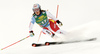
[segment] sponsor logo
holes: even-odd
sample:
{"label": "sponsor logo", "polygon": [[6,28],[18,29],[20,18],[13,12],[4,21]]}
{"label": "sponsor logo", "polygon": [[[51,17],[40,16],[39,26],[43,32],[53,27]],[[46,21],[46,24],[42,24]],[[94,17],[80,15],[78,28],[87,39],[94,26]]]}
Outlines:
{"label": "sponsor logo", "polygon": [[43,16],[41,16],[37,19],[40,19],[35,22],[40,22],[44,20],[47,16],[41,15]]}
{"label": "sponsor logo", "polygon": [[39,17],[39,19],[43,19],[44,17],[44,15],[43,15]]}
{"label": "sponsor logo", "polygon": [[45,14],[45,12],[42,13]]}
{"label": "sponsor logo", "polygon": [[34,17],[37,18],[37,16]]}
{"label": "sponsor logo", "polygon": [[52,33],[48,31],[46,31],[50,36]]}

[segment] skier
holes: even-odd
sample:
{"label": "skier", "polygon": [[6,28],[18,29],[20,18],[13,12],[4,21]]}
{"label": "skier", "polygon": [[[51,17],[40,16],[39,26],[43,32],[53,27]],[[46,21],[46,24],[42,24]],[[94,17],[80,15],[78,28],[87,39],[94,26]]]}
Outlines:
{"label": "skier", "polygon": [[[52,38],[56,39],[58,38],[57,34],[56,36],[55,33],[52,32],[55,32],[61,34],[66,34],[66,32],[60,29],[56,24],[57,22],[59,26],[62,26],[63,25],[61,21],[60,21],[49,12],[44,10],[41,10],[41,6],[38,4],[34,4],[32,9],[34,13],[31,19],[31,22],[29,28],[29,33],[31,37],[34,36],[33,30],[32,29],[35,22],[42,28],[43,28],[42,32],[45,34],[47,34],[47,35],[52,37]],[[48,19],[49,16],[51,19]]]}

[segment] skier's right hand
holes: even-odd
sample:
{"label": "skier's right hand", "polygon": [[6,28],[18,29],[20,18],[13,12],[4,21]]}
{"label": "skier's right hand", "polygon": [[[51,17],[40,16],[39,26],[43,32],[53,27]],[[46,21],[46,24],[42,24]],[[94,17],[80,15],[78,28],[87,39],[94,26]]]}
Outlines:
{"label": "skier's right hand", "polygon": [[29,31],[29,36],[31,37],[35,36],[34,35],[33,31]]}

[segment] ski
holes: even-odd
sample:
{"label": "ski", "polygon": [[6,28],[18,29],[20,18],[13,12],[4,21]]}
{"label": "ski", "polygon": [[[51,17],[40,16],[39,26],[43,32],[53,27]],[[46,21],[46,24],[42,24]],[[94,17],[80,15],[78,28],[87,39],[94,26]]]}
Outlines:
{"label": "ski", "polygon": [[45,44],[39,44],[33,43],[32,46],[34,47],[45,46],[51,45],[49,43],[45,42]]}
{"label": "ski", "polygon": [[45,44],[39,44],[33,43],[32,46],[35,47],[46,46],[59,44],[65,44],[72,43],[85,42],[90,41],[94,41],[98,38],[92,38],[90,39],[82,40],[78,41],[74,41],[64,42],[45,42]]}

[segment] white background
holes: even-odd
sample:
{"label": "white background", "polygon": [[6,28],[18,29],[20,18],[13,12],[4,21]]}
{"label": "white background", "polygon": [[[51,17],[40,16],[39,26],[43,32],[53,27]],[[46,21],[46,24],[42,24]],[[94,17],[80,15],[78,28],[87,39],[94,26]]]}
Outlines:
{"label": "white background", "polygon": [[[100,0],[0,0],[0,48],[2,48],[19,40],[27,36],[28,36],[29,25],[31,18],[33,12],[32,9],[33,4],[38,3],[41,5],[41,9],[46,10],[48,9],[50,13],[51,12],[55,17],[56,15],[57,5],[59,5],[59,8],[58,19],[63,22],[64,26],[60,28],[67,31],[70,30],[70,29],[83,24],[96,20],[100,20]],[[41,32],[41,28],[39,28],[39,26],[35,24],[33,29],[35,34],[35,37],[34,37],[27,39],[24,41],[14,46],[10,47],[10,48],[3,51],[3,52],[7,53],[6,52],[6,50],[8,50],[7,52],[10,52],[12,54],[12,49],[14,49],[13,52],[14,54],[16,53],[16,49],[18,50],[21,46],[24,50],[25,49],[31,46],[31,43],[36,42],[38,38],[39,34],[40,30]],[[36,48],[37,50],[35,51],[36,53],[38,49],[39,48],[37,48]],[[19,52],[23,51],[20,49],[21,50],[17,52]],[[44,41],[43,39],[40,41]],[[31,52],[30,48],[29,51]],[[44,39],[47,40],[49,39]],[[34,49],[36,49],[34,48],[32,48]],[[44,47],[43,49],[45,49]]]}

